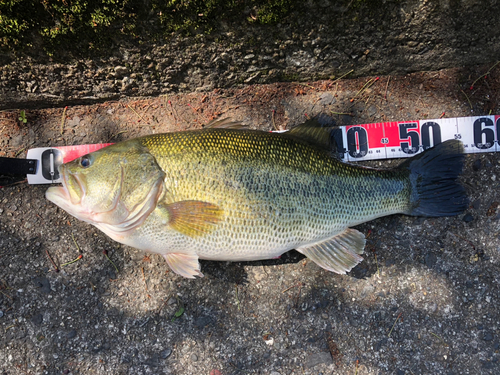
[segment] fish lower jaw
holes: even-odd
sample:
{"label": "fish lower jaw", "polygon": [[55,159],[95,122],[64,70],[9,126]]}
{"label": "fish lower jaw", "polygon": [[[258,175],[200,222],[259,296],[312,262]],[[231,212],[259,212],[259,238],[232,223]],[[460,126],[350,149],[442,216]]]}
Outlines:
{"label": "fish lower jaw", "polygon": [[87,210],[82,209],[81,205],[72,203],[68,191],[64,187],[60,186],[54,186],[49,188],[46,192],[46,199],[47,199],[59,207],[78,219],[89,223],[94,225],[94,221],[92,218],[94,213]]}
{"label": "fish lower jaw", "polygon": [[62,200],[66,201],[69,200],[69,196],[66,189],[64,187],[60,186],[51,186],[46,192],[46,198],[50,201],[59,206],[58,202],[62,201]]}

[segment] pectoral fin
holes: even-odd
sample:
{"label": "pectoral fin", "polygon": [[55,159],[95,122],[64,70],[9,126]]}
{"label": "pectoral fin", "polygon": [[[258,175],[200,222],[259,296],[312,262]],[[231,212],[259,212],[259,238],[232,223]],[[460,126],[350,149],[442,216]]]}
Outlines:
{"label": "pectoral fin", "polygon": [[348,272],[364,259],[357,254],[362,254],[365,246],[365,237],[360,231],[348,228],[345,231],[333,237],[321,242],[297,248],[297,250],[305,255],[321,267],[327,270],[340,274],[344,274]]}
{"label": "pectoral fin", "polygon": [[162,254],[172,271],[184,277],[189,278],[195,278],[195,276],[201,277],[205,276],[200,272],[200,265],[198,261],[198,255],[194,254],[169,253],[171,254]]}
{"label": "pectoral fin", "polygon": [[163,211],[162,215],[168,225],[179,232],[191,237],[195,237],[209,233],[216,228],[216,224],[222,219],[223,210],[217,205],[206,202],[192,200],[187,200],[168,204],[160,204],[157,208]]}

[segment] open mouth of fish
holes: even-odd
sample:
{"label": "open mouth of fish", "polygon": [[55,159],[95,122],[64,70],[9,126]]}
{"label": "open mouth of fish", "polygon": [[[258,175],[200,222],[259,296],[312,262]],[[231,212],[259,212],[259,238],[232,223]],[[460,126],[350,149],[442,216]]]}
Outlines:
{"label": "open mouth of fish", "polygon": [[80,220],[85,221],[97,226],[106,226],[111,225],[108,229],[118,233],[124,233],[129,231],[142,224],[149,214],[156,207],[156,202],[162,191],[162,180],[158,180],[144,199],[132,207],[126,207],[120,202],[123,179],[123,168],[121,178],[117,181],[116,193],[109,204],[104,208],[89,207],[85,199],[87,192],[85,185],[85,177],[73,174],[61,166],[59,171],[62,178],[62,186],[54,186],[49,188],[46,193],[46,198]]}
{"label": "open mouth of fish", "polygon": [[46,193],[46,197],[47,199],[73,215],[79,218],[82,212],[77,208],[81,206],[81,202],[85,195],[85,190],[80,179],[60,167],[60,174],[62,177],[62,186],[53,186],[48,189]]}

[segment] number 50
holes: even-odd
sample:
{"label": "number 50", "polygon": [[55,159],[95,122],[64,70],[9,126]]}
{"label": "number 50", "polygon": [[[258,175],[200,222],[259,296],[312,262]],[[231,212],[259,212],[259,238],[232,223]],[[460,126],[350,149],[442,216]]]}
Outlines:
{"label": "number 50", "polygon": [[[416,130],[418,127],[418,123],[403,123],[399,125],[399,131],[400,141],[407,140],[411,142],[400,142],[402,151],[408,154],[414,154],[418,152],[420,145],[420,134]],[[422,141],[421,147],[425,150],[441,143],[441,132],[440,125],[435,122],[426,122],[421,127],[420,133],[421,133]]]}

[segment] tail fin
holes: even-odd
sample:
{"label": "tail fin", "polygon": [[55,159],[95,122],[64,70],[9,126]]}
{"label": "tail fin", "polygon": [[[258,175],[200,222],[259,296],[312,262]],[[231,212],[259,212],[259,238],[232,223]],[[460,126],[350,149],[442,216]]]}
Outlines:
{"label": "tail fin", "polygon": [[462,142],[457,140],[448,140],[414,157],[407,160],[398,167],[401,169],[407,169],[410,173],[410,179],[412,190],[410,199],[411,207],[409,215],[434,217],[458,215],[468,207],[468,199],[464,188],[459,183],[457,179],[462,170],[465,156]]}

